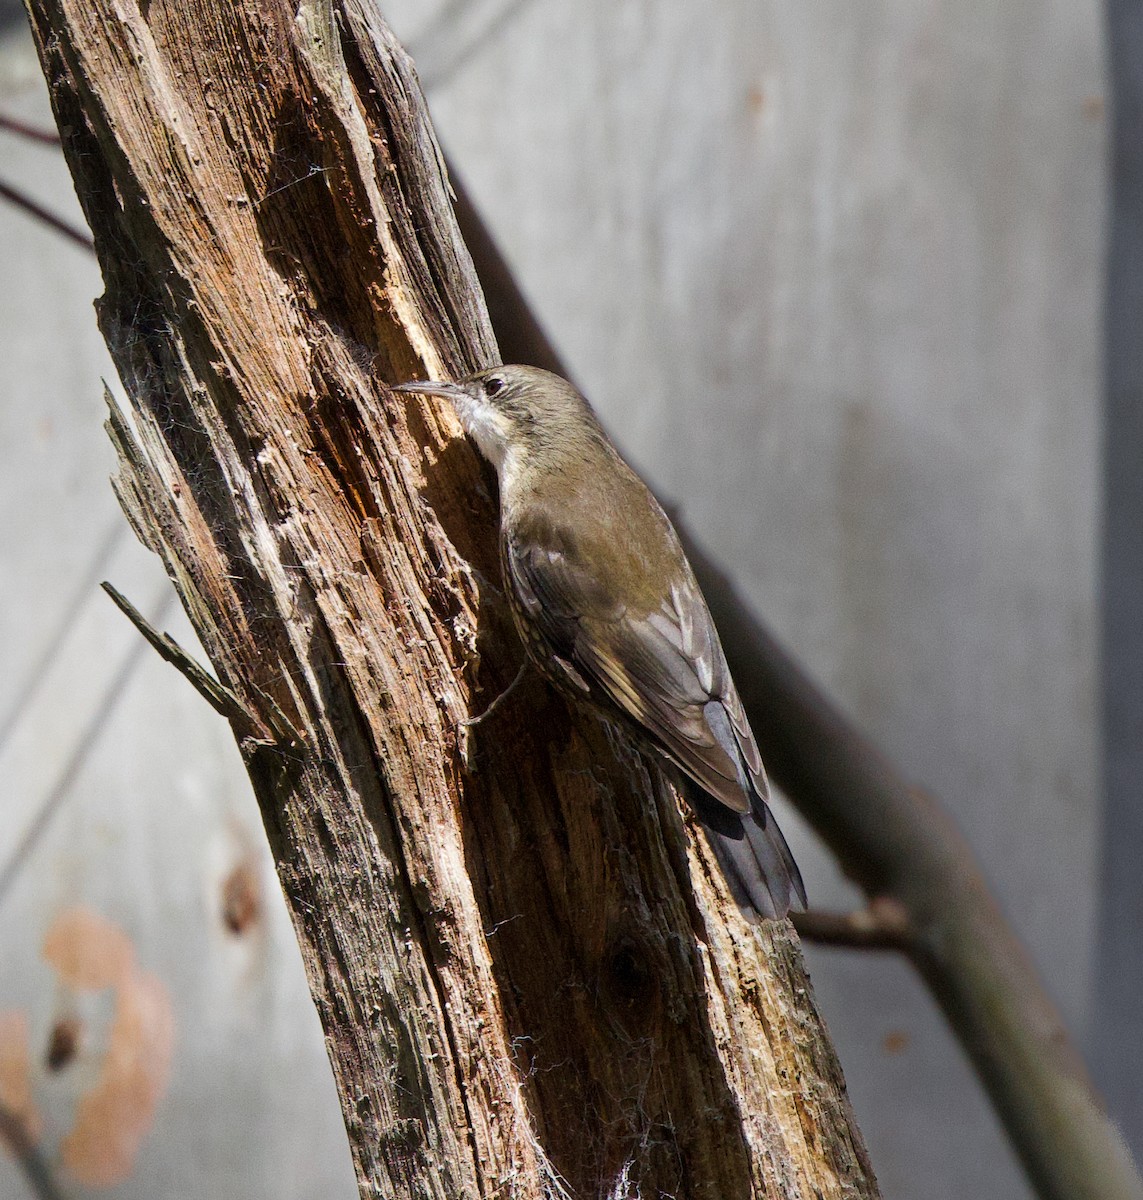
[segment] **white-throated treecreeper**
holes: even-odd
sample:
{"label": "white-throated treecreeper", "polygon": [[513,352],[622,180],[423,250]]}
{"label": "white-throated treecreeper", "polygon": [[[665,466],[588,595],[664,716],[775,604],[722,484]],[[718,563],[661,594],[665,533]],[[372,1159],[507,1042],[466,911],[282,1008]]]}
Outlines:
{"label": "white-throated treecreeper", "polygon": [[396,390],[447,397],[464,427],[498,474],[500,495],[500,541],[504,580],[514,618],[531,661],[561,692],[590,706],[635,734],[640,742],[679,769],[687,798],[706,829],[737,903],[749,914],[782,918],[792,905],[805,906],[805,892],[798,868],[766,802],[769,792],[761,757],[729,672],[713,621],[673,526],[653,495],[615,450],[587,402],[570,383],[551,373],[525,366],[499,366],[458,382],[409,382]]}

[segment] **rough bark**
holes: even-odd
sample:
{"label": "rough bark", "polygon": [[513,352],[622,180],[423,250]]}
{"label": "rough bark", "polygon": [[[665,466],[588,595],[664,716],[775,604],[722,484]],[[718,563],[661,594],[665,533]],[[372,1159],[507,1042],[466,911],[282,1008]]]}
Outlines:
{"label": "rough bark", "polygon": [[738,918],[711,857],[661,776],[625,745],[534,683],[465,740],[457,722],[507,684],[519,659],[497,588],[494,487],[445,408],[392,396],[383,385],[418,374],[459,374],[497,358],[488,318],[449,204],[443,169],[410,65],[367,0],[304,0],[297,12],[276,0],[28,0],[63,142],[105,275],[99,318],[130,400],[110,421],[121,459],[118,493],[141,538],[161,555],[221,680],[286,891],[333,1062],[363,1196],[849,1197],[878,1194],[788,924],[752,929]]}

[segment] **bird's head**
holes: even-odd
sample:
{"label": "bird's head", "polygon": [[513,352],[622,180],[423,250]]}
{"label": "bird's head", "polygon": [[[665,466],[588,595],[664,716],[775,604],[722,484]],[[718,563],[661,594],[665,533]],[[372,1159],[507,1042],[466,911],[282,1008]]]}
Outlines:
{"label": "bird's head", "polygon": [[585,439],[594,443],[603,436],[589,404],[570,383],[558,376],[538,368],[516,365],[504,365],[488,369],[456,382],[414,381],[397,386],[394,391],[440,396],[450,400],[463,427],[503,479],[504,473],[541,454],[571,451]]}

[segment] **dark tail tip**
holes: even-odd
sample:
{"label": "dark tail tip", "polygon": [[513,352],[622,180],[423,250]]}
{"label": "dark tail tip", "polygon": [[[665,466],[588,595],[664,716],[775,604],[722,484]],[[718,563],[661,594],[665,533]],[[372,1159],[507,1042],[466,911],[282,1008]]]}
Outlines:
{"label": "dark tail tip", "polygon": [[742,832],[737,836],[708,827],[707,832],[710,843],[728,881],[734,899],[747,916],[754,914],[767,919],[783,919],[792,908],[804,910],[807,904],[806,892],[800,872],[773,815],[767,810],[763,812],[764,825],[753,812],[740,818]]}
{"label": "dark tail tip", "polygon": [[711,797],[689,778],[683,781],[688,800],[706,829],[709,841],[729,884],[734,900],[749,918],[752,914],[769,919],[783,919],[792,908],[804,910],[808,904],[803,880],[786,841],[773,815],[762,799],[756,795],[752,797],[753,811],[744,815],[735,813]]}

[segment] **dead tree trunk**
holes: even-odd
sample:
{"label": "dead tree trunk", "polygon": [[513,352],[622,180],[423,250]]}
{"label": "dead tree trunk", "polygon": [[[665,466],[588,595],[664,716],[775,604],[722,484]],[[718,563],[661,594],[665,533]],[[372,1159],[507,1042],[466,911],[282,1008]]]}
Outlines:
{"label": "dead tree trunk", "polygon": [[486,311],[453,218],[439,156],[410,65],[367,0],[303,0],[297,11],[278,0],[29,0],[32,21],[76,187],[93,230],[107,288],[98,315],[130,400],[110,421],[121,459],[118,493],[141,538],[161,555],[226,690],[213,697],[234,725],[258,797],[328,1040],[363,1195],[394,1197],[872,1197],[877,1190],[788,924],[753,931],[738,918],[703,841],[686,827],[671,789],[639,756],[534,684],[460,745],[458,719],[484,706],[513,675],[518,655],[497,589],[494,486],[444,408],[391,396],[385,382],[471,370],[497,359]]}

